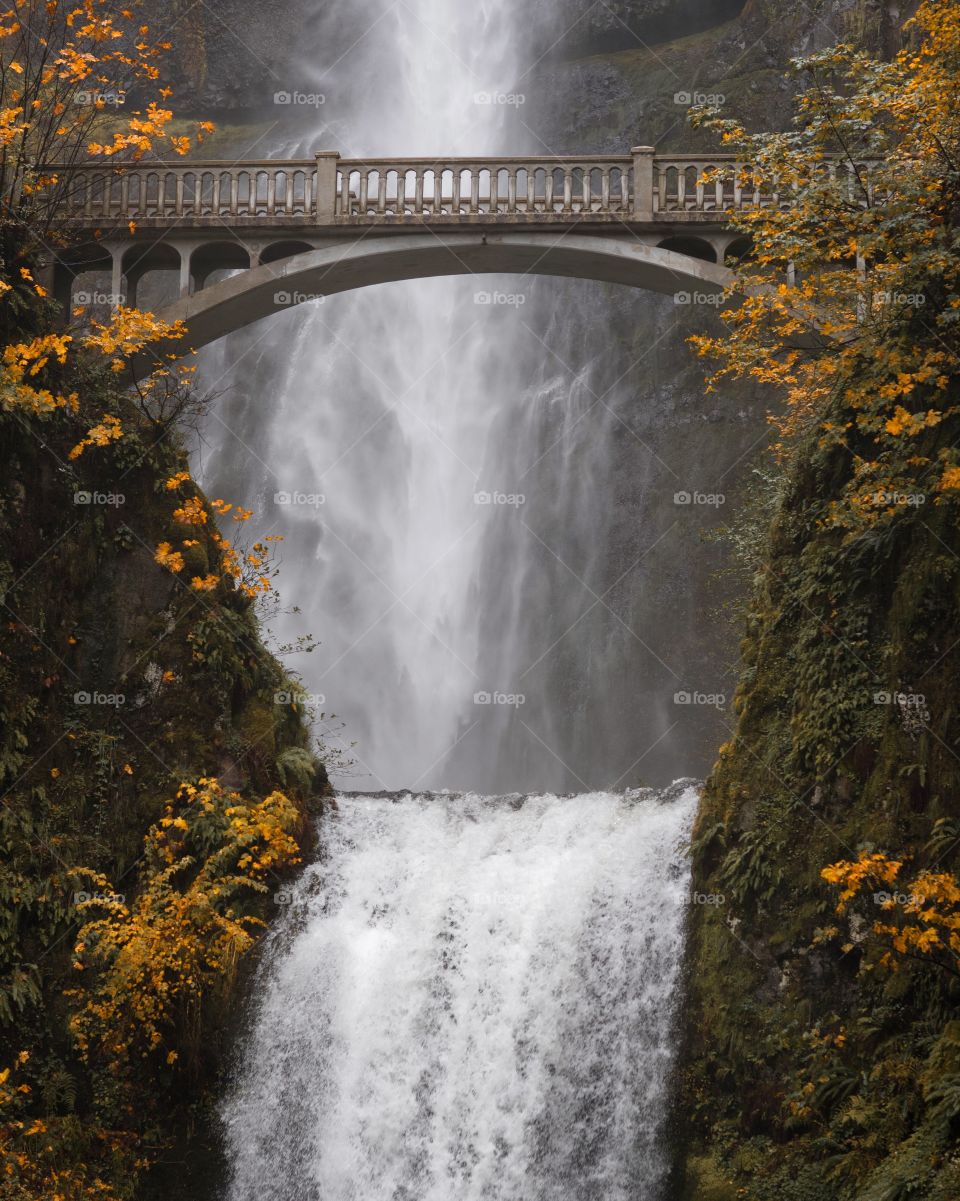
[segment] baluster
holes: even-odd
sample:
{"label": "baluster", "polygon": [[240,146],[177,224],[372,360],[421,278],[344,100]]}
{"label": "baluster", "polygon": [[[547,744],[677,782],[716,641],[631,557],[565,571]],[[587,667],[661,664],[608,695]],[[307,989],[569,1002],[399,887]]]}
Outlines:
{"label": "baluster", "polygon": [[490,183],[489,212],[493,214],[499,212],[499,172],[495,164],[490,167]]}
{"label": "baluster", "polygon": [[369,172],[366,168],[360,171],[359,182],[359,192],[358,207],[360,215],[366,215],[368,206]]}
{"label": "baluster", "polygon": [[610,212],[610,167],[608,166],[601,169],[601,211],[605,213]]}
{"label": "baluster", "polygon": [[568,214],[572,213],[572,203],[573,183],[572,170],[565,166],[563,180],[563,213]]}
{"label": "baluster", "polygon": [[130,215],[130,180],[128,175],[124,174],[121,178],[120,183],[120,212],[122,217],[129,219]]}
{"label": "baluster", "polygon": [[517,168],[513,167],[507,171],[508,178],[507,181],[507,213],[516,213],[517,209],[516,205],[517,195]]}
{"label": "baluster", "polygon": [[433,198],[432,211],[433,215],[439,215],[442,211],[442,200],[443,178],[444,172],[442,166],[433,168]]}
{"label": "baluster", "polygon": [[532,165],[528,165],[527,170],[527,211],[529,215],[536,211],[536,167]]}
{"label": "baluster", "polygon": [[718,174],[715,183],[715,192],[714,203],[717,211],[722,211],[724,208],[724,180],[722,175]]}
{"label": "baluster", "polygon": [[695,205],[696,211],[700,212],[704,211],[705,205],[705,190],[702,175],[702,171],[698,165],[695,189]]}
{"label": "baluster", "polygon": [[384,215],[386,211],[387,173],[386,169],[381,168],[379,175],[378,194],[377,211],[379,215]]}
{"label": "baluster", "polygon": [[239,193],[239,177],[236,171],[231,171],[229,177],[229,186],[230,192],[229,213],[232,217],[238,215]]}
{"label": "baluster", "polygon": [[423,210],[424,184],[424,167],[417,167],[415,171],[415,185],[414,214],[418,216],[422,216]]}
{"label": "baluster", "polygon": [[286,173],[286,182],[284,208],[287,215],[293,215],[295,207],[295,173],[292,169]]}
{"label": "baluster", "polygon": [[206,176],[201,172],[196,172],[194,176],[195,195],[194,200],[194,212],[196,216],[202,216],[203,212],[203,194]]}
{"label": "baluster", "polygon": [[743,165],[735,162],[734,167],[733,194],[733,207],[738,210],[742,208],[742,179]]}
{"label": "baluster", "polygon": [[584,166],[581,177],[582,182],[581,197],[581,213],[590,212],[592,206],[591,189],[590,168]]}
{"label": "baluster", "polygon": [[158,174],[158,192],[157,215],[162,217],[166,215],[166,196],[167,176],[166,171],[161,170]]}
{"label": "baluster", "polygon": [[341,173],[340,180],[340,211],[341,215],[350,216],[354,215],[350,190],[350,170],[345,170]]}
{"label": "baluster", "polygon": [[475,165],[471,168],[470,191],[470,214],[478,214],[480,210],[480,179],[481,171],[479,165]]}
{"label": "baluster", "polygon": [[549,213],[553,212],[554,206],[554,172],[553,168],[547,168],[545,172],[544,189],[544,202],[545,212]]}
{"label": "baluster", "polygon": [[682,165],[678,164],[676,169],[677,187],[677,210],[684,211],[686,207],[686,172]]}
{"label": "baluster", "polygon": [[452,181],[452,213],[457,216],[460,212],[461,198],[462,170],[458,168],[454,170]]}
{"label": "baluster", "polygon": [[276,172],[271,170],[268,176],[267,189],[267,215],[271,216],[275,215],[276,207]]}

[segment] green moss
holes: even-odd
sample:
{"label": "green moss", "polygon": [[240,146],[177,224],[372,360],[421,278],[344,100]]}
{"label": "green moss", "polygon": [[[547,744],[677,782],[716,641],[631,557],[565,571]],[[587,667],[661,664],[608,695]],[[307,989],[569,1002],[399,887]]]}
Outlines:
{"label": "green moss", "polygon": [[[77,865],[100,872],[130,899],[135,893],[145,834],[184,780],[217,775],[251,798],[282,788],[302,812],[304,846],[309,842],[308,811],[326,791],[326,774],[309,749],[309,733],[295,709],[275,703],[276,693],[294,690],[286,672],[263,645],[254,605],[225,579],[213,592],[197,594],[189,576],[221,571],[220,553],[206,527],[185,555],[186,569],[176,576],[153,561],[158,542],[184,539],[170,515],[178,502],[162,481],[186,467],[182,451],[138,426],[110,374],[82,368],[76,386],[82,405],[76,416],[61,412],[44,421],[0,412],[0,595],[6,608],[0,634],[0,835],[0,1069],[26,1048],[32,1053],[20,1077],[30,1088],[30,1113],[49,1121],[65,1163],[93,1163],[120,1196],[132,1195],[137,1175],[132,1162],[146,1147],[170,1146],[171,1172],[160,1174],[137,1195],[196,1197],[210,1148],[202,1133],[229,1037],[236,988],[195,1018],[192,1037],[202,1052],[163,1084],[152,1076],[125,1081],[107,1065],[88,1068],[77,1056],[68,1028],[76,911]],[[71,460],[68,452],[103,412],[121,414],[127,432],[121,441]],[[95,1129],[129,1131],[131,1140],[114,1158],[97,1142]],[[77,504],[78,493],[122,493],[122,505]],[[259,917],[269,916],[269,893],[257,903]],[[91,703],[83,697],[114,697],[114,702]]]}
{"label": "green moss", "polygon": [[[960,534],[948,504],[897,516],[890,528],[846,545],[818,521],[850,468],[813,445],[799,457],[770,516],[770,535],[747,621],[735,730],[705,789],[693,836],[695,888],[727,896],[723,908],[702,907],[690,915],[688,1011],[683,1074],[684,1109],[689,1118],[685,1197],[697,1198],[704,1160],[719,1165],[751,1201],[879,1201],[947,1195],[956,1175],[956,1116],[946,1120],[926,1098],[950,1051],[946,1020],[960,1002],[956,982],[927,966],[906,964],[895,975],[870,971],[853,925],[838,940],[818,941],[817,930],[838,923],[833,894],[819,875],[823,866],[871,847],[956,871],[956,845],[928,846],[935,819],[960,816],[960,739],[955,694],[960,658]],[[876,702],[883,692],[923,694],[929,721],[917,723],[895,704]],[[825,1052],[817,1040],[840,1033],[843,1041]],[[941,429],[927,453],[958,435]]]}

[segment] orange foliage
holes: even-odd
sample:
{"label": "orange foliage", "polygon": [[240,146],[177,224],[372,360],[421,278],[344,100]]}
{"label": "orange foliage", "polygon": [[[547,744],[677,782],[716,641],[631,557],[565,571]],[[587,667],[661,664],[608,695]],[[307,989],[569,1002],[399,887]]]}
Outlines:
{"label": "orange foliage", "polygon": [[774,419],[781,458],[802,455],[812,433],[822,446],[844,448],[854,467],[845,493],[826,519],[849,535],[903,512],[902,505],[953,500],[949,473],[959,459],[948,436],[937,442],[927,435],[960,410],[956,401],[960,374],[956,335],[960,318],[960,258],[957,254],[956,162],[960,161],[960,7],[948,0],[924,0],[911,24],[920,37],[919,48],[902,51],[892,62],[875,62],[849,45],[837,45],[802,62],[813,83],[802,97],[795,131],[752,135],[739,123],[702,110],[694,119],[720,132],[728,147],[743,157],[740,185],[789,202],[730,213],[732,225],[752,238],[753,254],[737,266],[724,335],[692,338],[700,353],[720,363],[710,383],[745,377],[776,388],[786,406]]}

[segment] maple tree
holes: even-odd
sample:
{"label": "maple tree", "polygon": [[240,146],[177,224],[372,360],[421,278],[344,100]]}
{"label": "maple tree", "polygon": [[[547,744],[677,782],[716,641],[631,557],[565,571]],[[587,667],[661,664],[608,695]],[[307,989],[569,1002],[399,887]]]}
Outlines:
{"label": "maple tree", "polygon": [[808,437],[848,453],[853,467],[843,492],[834,502],[828,523],[851,535],[894,517],[906,503],[947,503],[960,498],[960,455],[942,425],[958,413],[960,284],[960,8],[948,0],[925,0],[907,27],[920,41],[888,62],[878,62],[850,45],[839,45],[795,63],[811,82],[801,96],[795,128],[786,132],[749,134],[741,123],[707,108],[695,113],[695,121],[719,132],[726,147],[741,156],[740,185],[772,200],[763,207],[729,213],[732,225],[751,239],[752,251],[737,266],[723,333],[692,338],[700,353],[719,362],[711,381],[750,378],[774,387],[786,405],[774,418],[781,461],[802,453]]}
{"label": "maple tree", "polygon": [[172,92],[161,84],[161,67],[172,46],[143,19],[140,0],[120,4],[110,0],[8,0],[9,7],[0,14],[0,247],[7,269],[33,248],[59,241],[56,210],[75,183],[75,168],[93,158],[127,161],[161,149],[183,156],[214,127],[207,122],[197,123],[191,132],[175,131],[174,111],[167,105]]}
{"label": "maple tree", "polygon": [[[953,975],[960,975],[960,885],[951,873],[927,869],[906,880],[900,878],[904,862],[879,853],[863,851],[856,860],[843,860],[824,868],[821,873],[824,880],[840,889],[836,912],[844,916],[857,901],[870,900],[880,913],[869,925],[870,932],[884,947],[878,966],[897,970],[899,958],[914,958],[937,966]],[[827,933],[835,937],[838,932],[832,928]]]}

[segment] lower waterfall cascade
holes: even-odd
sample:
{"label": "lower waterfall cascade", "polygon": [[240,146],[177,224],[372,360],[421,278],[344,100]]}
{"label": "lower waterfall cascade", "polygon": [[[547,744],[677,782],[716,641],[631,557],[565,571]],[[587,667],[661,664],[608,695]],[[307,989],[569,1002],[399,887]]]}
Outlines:
{"label": "lower waterfall cascade", "polygon": [[233,1090],[222,1106],[230,1170],[226,1201],[640,1201],[661,1201],[669,1166],[664,1137],[689,878],[684,847],[699,794],[694,781],[682,780],[661,791],[486,797],[470,794],[341,794],[320,820],[318,856],[288,893],[277,895],[283,910],[265,945]]}

